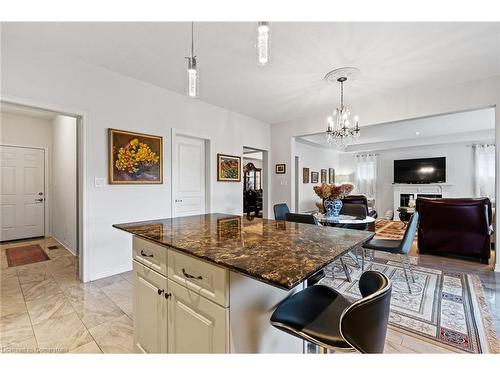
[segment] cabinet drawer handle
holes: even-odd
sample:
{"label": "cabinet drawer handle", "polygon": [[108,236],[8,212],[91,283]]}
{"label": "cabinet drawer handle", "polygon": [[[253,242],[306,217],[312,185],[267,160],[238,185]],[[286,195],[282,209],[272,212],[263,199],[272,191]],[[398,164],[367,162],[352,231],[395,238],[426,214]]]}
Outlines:
{"label": "cabinet drawer handle", "polygon": [[182,270],[183,275],[187,278],[192,279],[196,279],[201,280],[203,279],[202,276],[194,276],[187,273],[186,272],[184,268]]}
{"label": "cabinet drawer handle", "polygon": [[158,289],[157,293],[158,291],[158,295],[162,295],[164,293],[164,289]]}
{"label": "cabinet drawer handle", "polygon": [[171,295],[171,293],[165,293],[164,295],[165,299],[168,299]]}
{"label": "cabinet drawer handle", "polygon": [[142,255],[140,256],[149,257],[153,258],[154,256],[153,254],[149,254],[145,253],[142,249],[140,253]]}

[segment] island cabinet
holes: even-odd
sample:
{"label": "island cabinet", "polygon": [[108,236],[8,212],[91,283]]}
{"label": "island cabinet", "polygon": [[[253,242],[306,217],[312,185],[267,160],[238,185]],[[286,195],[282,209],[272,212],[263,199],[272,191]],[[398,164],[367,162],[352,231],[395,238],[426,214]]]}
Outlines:
{"label": "island cabinet", "polygon": [[134,303],[134,347],[137,352],[148,353],[304,353],[304,341],[272,326],[269,319],[278,305],[290,296],[305,288],[308,279],[326,266],[373,237],[373,232],[333,228],[265,219],[215,213],[130,223],[114,224],[114,227],[133,235]]}
{"label": "island cabinet", "polygon": [[[227,271],[223,269],[176,252],[171,249],[134,237],[133,243],[134,259],[134,346],[137,352],[150,353],[227,353],[229,348],[228,315],[229,315],[226,289]],[[162,252],[166,254],[164,258],[168,270],[165,276],[155,270],[167,269],[154,257]],[[169,259],[171,266],[167,266]]]}

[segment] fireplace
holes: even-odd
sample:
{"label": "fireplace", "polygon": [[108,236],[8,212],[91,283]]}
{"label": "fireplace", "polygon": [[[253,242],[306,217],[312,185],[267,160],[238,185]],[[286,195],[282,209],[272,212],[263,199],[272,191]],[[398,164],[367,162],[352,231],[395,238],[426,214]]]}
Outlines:
{"label": "fireplace", "polygon": [[[445,198],[450,196],[450,189],[453,184],[447,183],[441,184],[393,184],[393,209],[396,213],[399,207],[407,207],[411,196],[416,200],[418,197],[429,198]],[[397,215],[395,215],[395,220],[398,220]]]}
{"label": "fireplace", "polygon": [[[406,194],[402,193],[401,195],[400,193],[400,206],[403,207],[408,207],[410,199],[410,197],[412,197],[416,200],[416,198],[437,198],[442,198],[442,194],[411,194]],[[415,199],[415,195],[416,195],[416,197]]]}

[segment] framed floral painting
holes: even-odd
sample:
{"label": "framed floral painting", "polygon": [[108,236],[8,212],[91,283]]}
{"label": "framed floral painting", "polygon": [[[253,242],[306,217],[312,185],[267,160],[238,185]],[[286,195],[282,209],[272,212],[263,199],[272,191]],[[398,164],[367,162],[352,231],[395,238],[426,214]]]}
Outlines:
{"label": "framed floral painting", "polygon": [[162,136],[157,136],[114,129],[108,129],[109,147],[109,184],[163,184],[163,160],[162,156],[163,144]]}
{"label": "framed floral painting", "polygon": [[238,156],[234,156],[222,154],[217,154],[217,181],[237,182],[241,182],[241,158]]}

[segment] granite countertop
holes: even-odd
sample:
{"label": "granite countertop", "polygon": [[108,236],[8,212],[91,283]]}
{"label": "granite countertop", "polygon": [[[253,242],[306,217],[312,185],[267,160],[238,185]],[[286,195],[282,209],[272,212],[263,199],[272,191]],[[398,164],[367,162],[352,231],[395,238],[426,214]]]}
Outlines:
{"label": "granite countertop", "polygon": [[348,251],[372,238],[373,232],[326,227],[256,218],[250,221],[247,217],[222,214],[199,215],[112,225],[113,227],[183,252],[283,289],[291,289]]}

